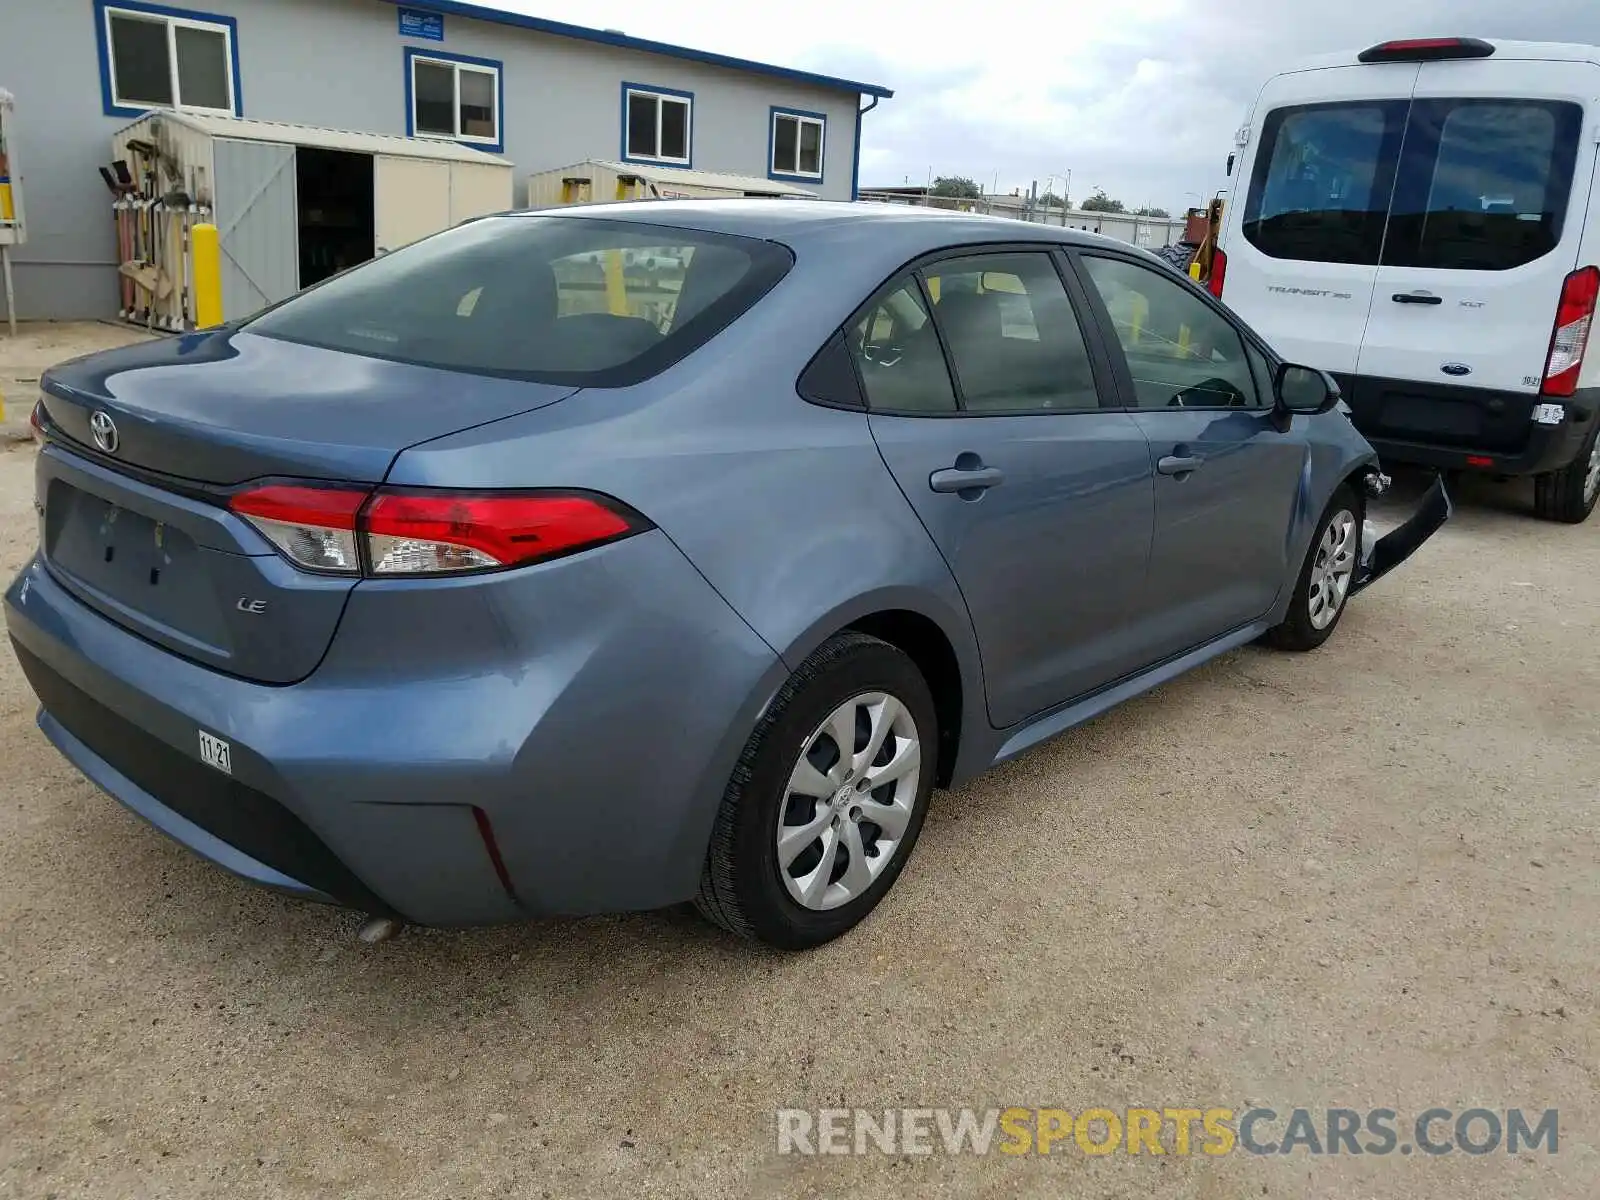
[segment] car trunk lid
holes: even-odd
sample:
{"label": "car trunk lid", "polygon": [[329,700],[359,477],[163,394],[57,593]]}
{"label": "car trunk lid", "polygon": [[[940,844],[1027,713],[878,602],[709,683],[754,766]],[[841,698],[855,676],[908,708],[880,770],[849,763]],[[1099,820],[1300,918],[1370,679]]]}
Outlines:
{"label": "car trunk lid", "polygon": [[41,384],[49,443],[38,458],[36,494],[45,564],[80,600],[134,633],[204,665],[264,683],[291,683],[311,673],[327,649],[356,576],[311,574],[293,566],[253,527],[226,507],[236,485],[262,478],[314,479],[376,486],[406,447],[557,401],[575,390],[571,387],[475,377],[370,359],[238,333],[163,340],[67,364],[49,371]]}

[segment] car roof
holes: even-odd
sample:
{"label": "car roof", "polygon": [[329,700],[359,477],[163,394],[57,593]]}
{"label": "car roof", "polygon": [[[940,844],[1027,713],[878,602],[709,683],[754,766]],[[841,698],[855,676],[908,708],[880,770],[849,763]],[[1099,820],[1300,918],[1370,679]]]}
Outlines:
{"label": "car roof", "polygon": [[894,203],[732,198],[634,201],[571,206],[552,209],[530,210],[515,214],[638,221],[645,224],[759,238],[784,244],[801,253],[809,247],[861,241],[905,259],[947,246],[969,243],[1032,242],[1118,249],[1143,254],[1158,262],[1148,251],[1119,240],[1083,231],[1002,217]]}

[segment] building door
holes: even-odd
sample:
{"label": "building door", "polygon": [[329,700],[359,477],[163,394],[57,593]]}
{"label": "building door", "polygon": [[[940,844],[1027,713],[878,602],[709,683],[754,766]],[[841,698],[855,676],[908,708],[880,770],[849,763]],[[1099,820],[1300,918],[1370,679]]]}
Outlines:
{"label": "building door", "polygon": [[290,296],[298,289],[298,206],[294,147],[278,144],[219,139],[214,144],[216,179],[216,223],[219,234],[224,318],[239,319]]}
{"label": "building door", "polygon": [[379,253],[391,252],[422,238],[451,227],[452,180],[450,162],[380,156],[376,159],[374,176],[376,239]]}

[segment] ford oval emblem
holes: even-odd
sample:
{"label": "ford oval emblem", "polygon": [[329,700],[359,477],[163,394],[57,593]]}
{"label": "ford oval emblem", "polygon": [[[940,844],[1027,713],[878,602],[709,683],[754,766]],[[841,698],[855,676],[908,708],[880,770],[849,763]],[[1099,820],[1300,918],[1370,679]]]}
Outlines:
{"label": "ford oval emblem", "polygon": [[1440,369],[1444,374],[1455,377],[1465,376],[1471,374],[1471,367],[1465,364],[1454,362],[1450,362],[1442,365]]}

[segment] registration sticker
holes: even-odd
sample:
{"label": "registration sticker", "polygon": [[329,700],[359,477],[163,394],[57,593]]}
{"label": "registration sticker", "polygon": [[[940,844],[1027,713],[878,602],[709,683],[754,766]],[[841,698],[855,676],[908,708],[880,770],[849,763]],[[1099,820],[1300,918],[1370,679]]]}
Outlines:
{"label": "registration sticker", "polygon": [[1561,404],[1541,403],[1534,408],[1532,418],[1535,423],[1547,425],[1560,425],[1564,419],[1565,411]]}
{"label": "registration sticker", "polygon": [[199,742],[202,761],[226,774],[231,775],[231,756],[229,743],[202,730],[199,734]]}

